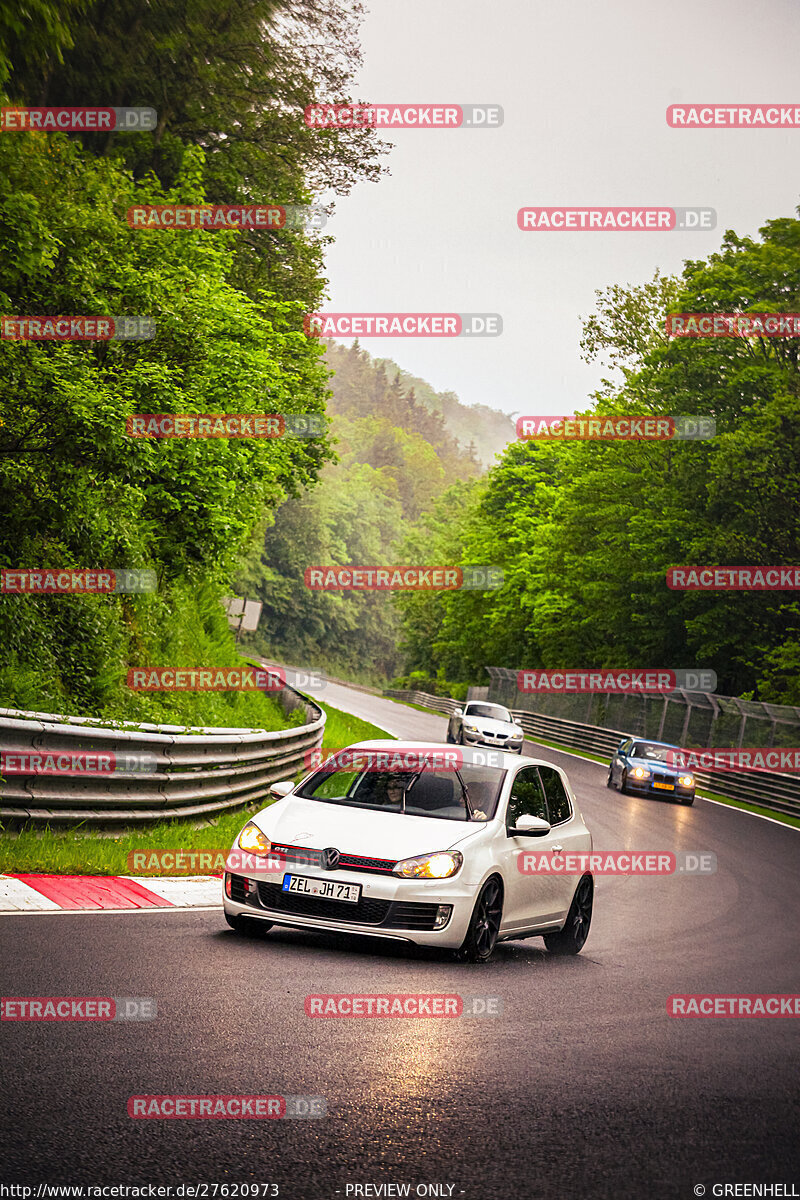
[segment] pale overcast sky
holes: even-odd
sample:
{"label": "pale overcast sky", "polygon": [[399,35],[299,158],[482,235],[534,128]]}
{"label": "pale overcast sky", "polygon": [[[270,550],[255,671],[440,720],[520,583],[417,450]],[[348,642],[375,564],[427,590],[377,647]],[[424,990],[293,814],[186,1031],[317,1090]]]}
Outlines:
{"label": "pale overcast sky", "polygon": [[[595,288],[644,282],[658,269],[678,273],[684,259],[704,257],[717,248],[726,227],[753,236],[766,218],[794,215],[800,199],[800,130],[676,130],[666,126],[666,106],[681,102],[800,102],[800,0],[493,0],[373,0],[362,29],[364,66],[354,98],[376,102],[500,103],[506,115],[502,129],[386,130],[380,135],[395,145],[388,159],[392,174],[340,198],[326,230],[337,238],[327,257],[331,311],[501,312],[504,334],[494,339],[363,338],[361,344],[375,356],[389,356],[439,390],[452,389],[465,401],[523,413],[571,412],[582,405],[602,373],[579,360],[580,318],[593,312]],[[717,229],[709,232],[521,232],[515,220],[520,206],[609,205],[709,206],[717,211]]]}

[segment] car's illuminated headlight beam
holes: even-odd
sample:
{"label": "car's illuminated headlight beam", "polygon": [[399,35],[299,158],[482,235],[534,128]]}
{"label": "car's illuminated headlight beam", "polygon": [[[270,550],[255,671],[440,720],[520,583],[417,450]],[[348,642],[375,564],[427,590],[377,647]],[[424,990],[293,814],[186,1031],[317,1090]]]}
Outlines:
{"label": "car's illuminated headlight beam", "polygon": [[427,854],[406,859],[398,862],[392,872],[404,878],[443,879],[455,875],[463,863],[463,855],[457,851],[446,851]]}
{"label": "car's illuminated headlight beam", "polygon": [[253,821],[248,821],[240,832],[237,841],[239,848],[245,851],[262,855],[270,854],[271,848],[271,842]]}

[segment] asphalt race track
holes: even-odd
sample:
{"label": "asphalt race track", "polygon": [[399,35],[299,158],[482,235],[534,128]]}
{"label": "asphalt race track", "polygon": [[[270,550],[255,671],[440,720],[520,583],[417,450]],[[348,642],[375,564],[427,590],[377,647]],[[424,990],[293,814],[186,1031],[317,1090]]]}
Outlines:
{"label": "asphalt race track", "polygon": [[[153,996],[158,1018],[146,1023],[3,1023],[2,1179],[9,1183],[116,1183],[275,1182],[283,1200],[346,1200],[346,1185],[386,1184],[447,1185],[437,1194],[475,1200],[533,1197],[690,1197],[718,1183],[797,1183],[800,1172],[796,1019],[673,1019],[666,1014],[667,997],[674,993],[752,994],[798,992],[798,831],[699,799],[692,808],[622,796],[605,788],[605,767],[539,747],[535,753],[567,768],[598,849],[715,851],[719,863],[716,875],[598,879],[592,930],[585,951],[574,960],[550,957],[539,940],[501,944],[489,965],[465,966],[442,955],[341,936],[275,930],[252,941],[233,934],[216,911],[20,915],[0,919],[5,996]],[[324,1095],[329,1115],[317,1120],[131,1120],[125,1111],[128,1096],[145,1093]],[[503,999],[499,1016],[453,1019],[308,1019],[303,997],[318,992],[450,993]],[[331,684],[321,697],[409,739],[444,740],[445,719]]]}

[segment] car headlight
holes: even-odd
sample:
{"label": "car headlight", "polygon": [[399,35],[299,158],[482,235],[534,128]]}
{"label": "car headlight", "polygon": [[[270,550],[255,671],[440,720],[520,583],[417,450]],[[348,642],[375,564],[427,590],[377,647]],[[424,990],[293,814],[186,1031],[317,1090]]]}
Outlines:
{"label": "car headlight", "polygon": [[679,785],[686,787],[693,787],[695,783],[694,776],[690,774],[687,774],[679,776]]}
{"label": "car headlight", "polygon": [[641,767],[635,767],[631,773],[635,779],[646,779],[650,777],[651,772],[647,768]]}
{"label": "car headlight", "polygon": [[478,733],[479,731],[478,727],[474,725],[467,724],[463,726],[466,731],[471,732]]}
{"label": "car headlight", "polygon": [[243,828],[238,836],[237,843],[240,849],[253,853],[264,855],[269,854],[271,850],[271,842],[253,821],[249,821]]}
{"label": "car headlight", "polygon": [[455,875],[463,863],[463,855],[457,851],[446,851],[427,854],[406,859],[398,862],[394,868],[393,873],[405,878],[444,879]]}

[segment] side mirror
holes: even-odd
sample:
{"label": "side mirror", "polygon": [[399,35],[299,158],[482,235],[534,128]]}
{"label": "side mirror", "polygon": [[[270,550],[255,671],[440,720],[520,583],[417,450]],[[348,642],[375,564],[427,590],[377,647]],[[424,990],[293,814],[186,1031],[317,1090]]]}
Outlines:
{"label": "side mirror", "polygon": [[456,716],[459,717],[463,716],[463,710],[460,708],[456,708],[453,712],[452,716]]}
{"label": "side mirror", "polygon": [[551,832],[551,826],[549,822],[541,818],[528,814],[523,814],[517,819],[516,826],[508,831],[510,836],[527,836],[540,837],[545,836]]}
{"label": "side mirror", "polygon": [[294,790],[294,783],[290,781],[282,781],[271,784],[269,789],[270,795],[278,799],[283,798]]}

